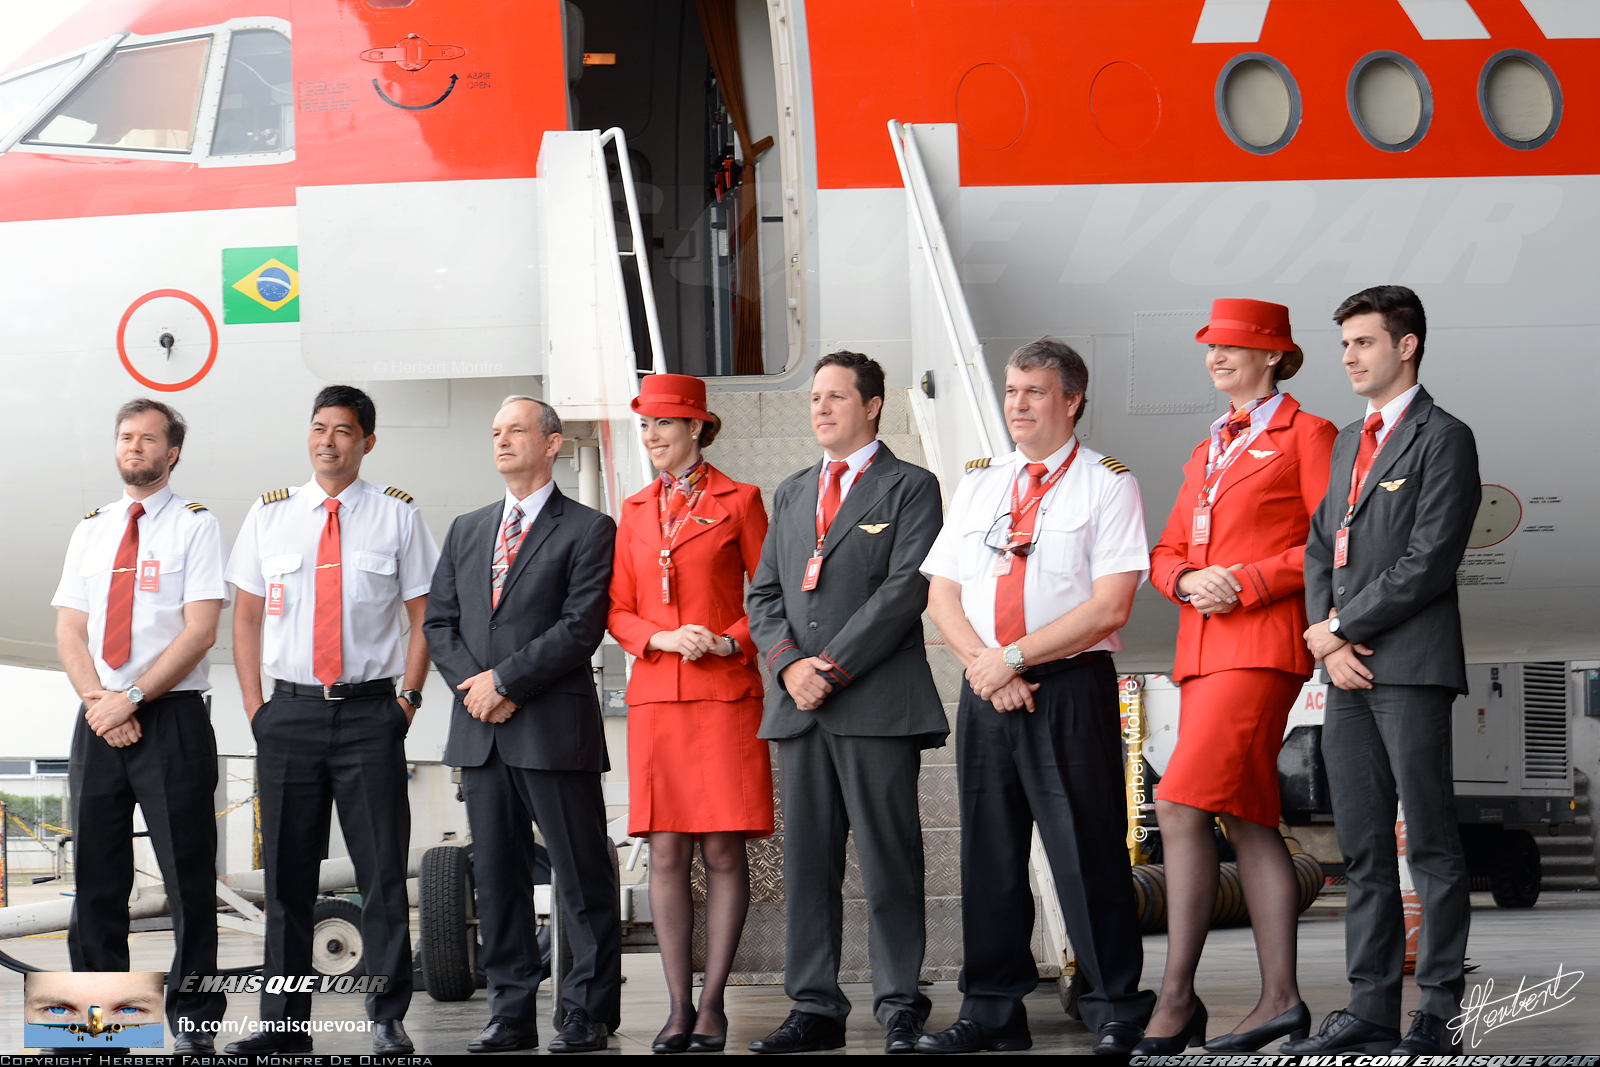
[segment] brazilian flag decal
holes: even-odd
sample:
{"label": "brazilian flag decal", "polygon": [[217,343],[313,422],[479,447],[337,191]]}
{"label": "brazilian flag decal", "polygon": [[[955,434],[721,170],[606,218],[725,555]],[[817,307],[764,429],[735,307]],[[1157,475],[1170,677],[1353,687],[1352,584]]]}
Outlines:
{"label": "brazilian flag decal", "polygon": [[300,320],[298,259],[296,246],[231,248],[222,250],[224,324],[295,322]]}

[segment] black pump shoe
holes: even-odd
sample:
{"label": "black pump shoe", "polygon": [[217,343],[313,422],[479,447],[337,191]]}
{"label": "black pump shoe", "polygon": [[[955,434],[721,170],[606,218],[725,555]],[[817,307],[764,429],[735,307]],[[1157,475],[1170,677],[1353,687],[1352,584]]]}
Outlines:
{"label": "black pump shoe", "polygon": [[1206,1050],[1212,1052],[1255,1052],[1275,1038],[1284,1037],[1296,1041],[1308,1038],[1312,1018],[1307,1006],[1302,1002],[1261,1026],[1248,1031],[1225,1034],[1205,1044]]}
{"label": "black pump shoe", "polygon": [[697,1013],[691,1013],[687,1028],[676,1033],[668,1034],[665,1029],[657,1035],[651,1046],[652,1053],[661,1054],[669,1054],[682,1053],[688,1051],[691,1039],[691,1034],[696,1024],[697,1018]]}
{"label": "black pump shoe", "polygon": [[1178,1034],[1165,1037],[1145,1037],[1133,1048],[1133,1055],[1171,1055],[1181,1053],[1185,1048],[1204,1045],[1208,1013],[1202,1001],[1196,996],[1194,1009],[1189,1020]]}

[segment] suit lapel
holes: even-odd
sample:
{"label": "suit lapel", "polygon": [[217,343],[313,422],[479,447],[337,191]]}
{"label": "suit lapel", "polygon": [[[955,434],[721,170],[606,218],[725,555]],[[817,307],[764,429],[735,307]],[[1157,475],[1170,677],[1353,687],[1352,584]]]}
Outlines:
{"label": "suit lapel", "polygon": [[[504,605],[509,599],[512,588],[520,575],[527,565],[527,561],[537,553],[540,547],[558,525],[563,509],[564,498],[558,489],[554,489],[525,536],[515,556],[503,587],[500,604]],[[498,526],[491,532],[490,551],[492,560],[494,538],[498,536]]]}
{"label": "suit lapel", "polygon": [[[734,482],[713,468],[707,474],[706,487],[696,504],[691,515],[682,524],[676,534],[674,551],[701,534],[726,525],[730,517],[730,513],[718,498],[734,491]],[[659,516],[659,497],[653,503]]]}
{"label": "suit lapel", "polygon": [[850,533],[858,521],[890,491],[902,478],[898,461],[881,441],[872,462],[857,477],[835,516],[822,551],[824,557],[830,554],[840,541]]}
{"label": "suit lapel", "polygon": [[1292,396],[1285,395],[1268,426],[1250,445],[1224,473],[1218,485],[1216,496],[1218,501],[1235,486],[1252,478],[1260,472],[1281,461],[1284,454],[1284,442],[1277,439],[1279,434],[1286,434],[1299,405]]}
{"label": "suit lapel", "polygon": [[1419,390],[1403,414],[1399,423],[1391,432],[1375,459],[1356,507],[1356,512],[1359,513],[1395,464],[1409,449],[1431,412],[1432,404],[1431,398],[1425,390]]}

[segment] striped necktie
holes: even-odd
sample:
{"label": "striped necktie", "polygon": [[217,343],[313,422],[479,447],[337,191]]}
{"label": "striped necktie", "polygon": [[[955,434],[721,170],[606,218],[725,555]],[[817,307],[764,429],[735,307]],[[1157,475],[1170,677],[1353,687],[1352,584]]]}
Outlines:
{"label": "striped necktie", "polygon": [[520,504],[515,504],[507,516],[495,548],[492,571],[492,609],[498,607],[509,570],[515,559],[523,534],[522,520],[523,514]]}
{"label": "striped necktie", "polygon": [[138,519],[146,512],[141,502],[133,502],[128,510],[127,525],[116,555],[109,592],[101,659],[112,669],[120,668],[129,660],[131,651],[131,619],[135,588],[135,576],[139,543]]}
{"label": "striped necktie", "polygon": [[313,666],[314,675],[325,687],[337,684],[342,674],[342,629],[341,532],[338,514],[341,505],[339,499],[330,497],[323,501],[328,515],[318,545],[315,591]]}

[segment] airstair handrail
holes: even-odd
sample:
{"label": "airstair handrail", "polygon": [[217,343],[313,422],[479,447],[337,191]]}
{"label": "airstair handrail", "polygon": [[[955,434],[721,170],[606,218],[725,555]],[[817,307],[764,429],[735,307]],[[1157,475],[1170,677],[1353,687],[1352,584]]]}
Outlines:
{"label": "airstair handrail", "polygon": [[[621,128],[613,127],[600,133],[602,158],[606,142],[614,142],[618,153],[620,181],[623,189],[628,215],[631,234],[631,251],[618,250],[618,256],[632,256],[635,260],[639,274],[648,334],[651,347],[651,373],[665,373],[660,327],[649,266],[649,249],[645,243],[625,134]],[[627,318],[625,292],[619,258],[616,263],[618,293],[623,296],[622,315]]]}
{"label": "airstair handrail", "polygon": [[1004,426],[982,351],[948,246],[945,232],[934,205],[934,199],[914,133],[897,120],[890,119],[888,129],[906,192],[909,211],[925,258],[934,294],[952,349],[958,377],[970,407],[979,442],[985,456],[995,455],[990,419],[999,427]]}

